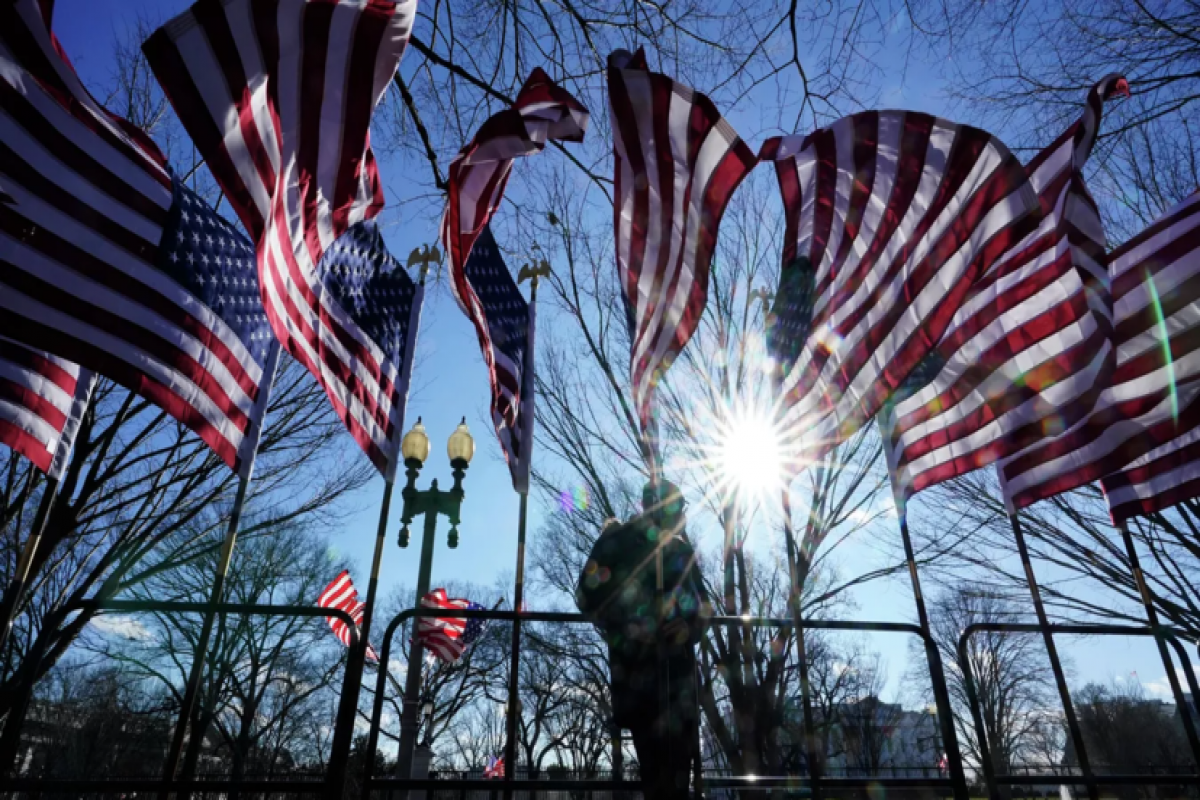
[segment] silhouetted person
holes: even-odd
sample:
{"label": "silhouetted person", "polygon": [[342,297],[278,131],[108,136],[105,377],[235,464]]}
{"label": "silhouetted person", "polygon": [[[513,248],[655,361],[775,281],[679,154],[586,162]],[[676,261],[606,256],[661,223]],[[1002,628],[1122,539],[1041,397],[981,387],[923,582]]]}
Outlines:
{"label": "silhouetted person", "polygon": [[[643,499],[644,513],[625,523],[609,521],[595,544],[577,586],[576,601],[580,611],[597,625],[609,647],[614,724],[631,731],[647,797],[686,797],[692,760],[696,748],[698,719],[695,645],[699,642],[711,610],[706,605],[693,549],[686,539],[683,497],[674,485],[663,481],[657,488],[647,485]],[[667,678],[667,713],[660,713],[658,631],[656,600],[656,549],[661,545],[663,552],[664,622],[662,628]]]}

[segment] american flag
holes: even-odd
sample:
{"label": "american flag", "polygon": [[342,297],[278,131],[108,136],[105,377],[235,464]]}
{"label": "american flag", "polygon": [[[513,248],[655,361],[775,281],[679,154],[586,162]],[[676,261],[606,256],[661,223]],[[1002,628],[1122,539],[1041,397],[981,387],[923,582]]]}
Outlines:
{"label": "american flag", "polygon": [[[354,621],[356,629],[361,625],[366,605],[358,599],[358,594],[348,571],[343,571],[330,583],[318,598],[317,605],[323,608],[337,609],[348,613]],[[342,619],[335,617],[326,617],[327,621],[338,640],[348,648],[351,644],[351,633],[349,625]],[[378,661],[378,656],[368,643],[367,658]]]}
{"label": "american flag", "polygon": [[1024,452],[1004,465],[1001,472],[1006,499],[1014,509],[1101,478],[1114,520],[1157,511],[1200,494],[1200,456],[1196,442],[1200,439],[1200,304],[1200,195],[1199,191],[1110,254],[1109,264],[1114,302],[1116,366],[1109,385],[1099,397],[1094,411],[1084,422],[1058,438]]}
{"label": "american flag", "polygon": [[[418,620],[416,638],[419,643],[442,661],[451,664],[455,663],[465,651],[484,631],[485,621],[481,619],[467,619],[460,617],[422,617]],[[438,588],[426,594],[421,600],[421,606],[425,608],[448,610],[484,610],[482,605],[463,599],[449,599],[444,588]]]}
{"label": "american flag", "polygon": [[525,301],[504,262],[489,227],[484,226],[463,268],[450,273],[456,296],[470,298],[463,306],[475,326],[484,362],[488,369],[492,395],[491,410],[494,425],[517,492],[528,492],[533,415],[533,391],[524,391],[532,385],[534,318],[534,307]]}
{"label": "american flag", "polygon": [[547,140],[581,142],[587,129],[590,114],[574,97],[550,80],[543,70],[535,67],[511,107],[490,117],[451,163],[447,180],[448,203],[441,227],[441,237],[449,258],[452,279],[451,284],[460,305],[475,320],[477,315],[469,287],[462,274],[476,240],[501,202],[515,158],[541,152]]}
{"label": "american flag", "polygon": [[266,363],[271,336],[256,301],[257,287],[247,241],[177,179],[173,179],[162,156],[145,135],[96,104],[63,56],[36,0],[0,3],[0,111],[0,191],[7,196],[0,222],[0,333],[99,373],[154,402],[198,434],[229,466],[246,468],[256,444],[256,430],[273,370]]}
{"label": "american flag", "polygon": [[861,427],[940,338],[973,283],[999,255],[1020,239],[1038,203],[1019,163],[1000,142],[983,131],[919,113],[886,111],[856,114],[806,136],[776,137],[764,143],[759,158],[775,162],[786,214],[784,261],[804,254],[815,267],[815,297],[811,337],[782,385],[785,444],[794,459],[817,458]]}
{"label": "american flag", "polygon": [[[411,31],[417,0],[396,3],[355,1],[201,0],[156,32],[143,46],[150,65],[207,165],[258,245],[258,265],[264,307],[276,336],[319,382],[356,441],[387,479],[394,478],[415,324],[378,327],[373,320],[410,317],[387,270],[394,265],[377,246],[349,279],[333,267],[325,257],[343,235],[356,240],[372,234],[350,230],[377,215],[383,206],[382,189],[368,134],[372,111],[390,81]],[[345,304],[347,285],[360,302]],[[400,353],[408,363],[393,360]]]}
{"label": "american flag", "polygon": [[633,55],[619,50],[608,57],[608,79],[614,146],[615,178],[614,223],[617,261],[631,339],[631,387],[643,434],[644,456],[652,474],[656,473],[658,457],[654,445],[654,397],[657,384],[695,332],[706,303],[710,267],[721,219],[731,195],[757,162],[754,154],[720,114],[710,99],[660,73],[649,71],[643,50]]}
{"label": "american flag", "polygon": [[486,779],[501,778],[505,776],[504,756],[498,757],[490,757],[482,775]]}
{"label": "american flag", "polygon": [[0,337],[0,442],[27,458],[50,479],[59,481],[68,462],[74,440],[95,384],[94,374],[58,357],[25,347],[14,341]]}
{"label": "american flag", "polygon": [[895,427],[885,438],[894,481],[906,495],[1002,459],[1066,430],[1090,411],[1112,370],[1112,313],[1105,253],[1106,239],[1096,206],[1084,183],[1082,171],[1098,133],[1103,103],[1115,94],[1129,94],[1124,78],[1110,74],[1090,91],[1083,115],[1025,167],[1031,185],[1038,194],[1042,215],[1039,227],[1005,253],[973,287],[937,347],[945,364],[936,378],[895,408]]}
{"label": "american flag", "polygon": [[791,370],[801,353],[811,331],[815,284],[815,275],[810,260],[802,256],[788,261],[783,265],[779,284],[772,307],[766,318],[765,331],[766,347],[772,362],[772,374],[776,384],[781,385],[783,379]]}

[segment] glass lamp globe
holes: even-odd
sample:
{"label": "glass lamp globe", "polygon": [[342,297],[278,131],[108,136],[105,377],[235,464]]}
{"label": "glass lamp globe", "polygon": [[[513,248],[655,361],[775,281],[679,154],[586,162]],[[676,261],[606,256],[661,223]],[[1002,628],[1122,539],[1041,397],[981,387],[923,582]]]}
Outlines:
{"label": "glass lamp globe", "polygon": [[430,452],[430,442],[420,417],[417,422],[413,427],[403,438],[401,446],[402,455],[405,460],[414,460],[423,464],[426,460]]}
{"label": "glass lamp globe", "polygon": [[447,449],[451,463],[460,460],[469,464],[474,454],[475,444],[467,426],[464,417],[449,439]]}

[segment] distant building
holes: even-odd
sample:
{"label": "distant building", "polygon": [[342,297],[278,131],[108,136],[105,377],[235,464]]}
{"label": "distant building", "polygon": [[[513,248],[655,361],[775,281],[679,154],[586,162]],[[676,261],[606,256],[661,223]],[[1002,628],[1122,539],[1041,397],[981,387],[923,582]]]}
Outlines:
{"label": "distant building", "polygon": [[863,776],[938,777],[943,753],[936,714],[932,709],[906,710],[898,704],[882,702],[878,697],[870,696],[852,702],[840,704],[836,707],[826,755],[825,772],[830,775]]}

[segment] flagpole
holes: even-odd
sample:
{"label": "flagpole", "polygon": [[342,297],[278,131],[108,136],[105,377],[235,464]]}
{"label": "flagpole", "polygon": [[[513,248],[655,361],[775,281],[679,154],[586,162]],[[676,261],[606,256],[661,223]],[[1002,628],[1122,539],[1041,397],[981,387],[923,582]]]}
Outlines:
{"label": "flagpole", "polygon": [[24,596],[33,561],[40,547],[41,539],[57,496],[60,483],[60,479],[47,477],[46,484],[32,523],[30,534],[21,551],[14,576],[4,595],[3,604],[0,608],[0,619],[3,626],[0,630],[0,655],[5,651],[13,627],[20,603]]}
{"label": "flagpole", "polygon": [[534,427],[536,302],[539,278],[550,273],[549,265],[543,260],[539,266],[535,263],[529,272],[531,283],[527,342],[522,373],[520,424],[524,433],[521,437],[518,468],[521,477],[517,551],[513,606],[514,614],[511,632],[510,670],[507,705],[504,780],[506,784],[504,792],[505,800],[512,798],[512,783],[515,779],[517,726],[519,722],[518,706],[521,629],[520,615],[523,609],[526,538],[529,482]]}
{"label": "flagpole", "polygon": [[1173,665],[1153,601],[1153,596],[1145,579],[1131,534],[1125,521],[1120,521],[1119,526],[1141,600],[1150,626],[1179,711],[1194,759],[1200,764],[1200,740],[1190,713],[1188,712],[1183,691]]}
{"label": "flagpole", "polygon": [[[811,701],[811,692],[803,627],[801,596],[798,566],[798,556],[803,557],[796,545],[793,529],[789,487],[784,486],[781,497],[787,559],[791,578],[790,603],[796,639],[796,645],[806,743],[805,750],[808,762],[811,792],[813,800],[821,800],[821,751],[818,745]],[[815,514],[815,508],[810,508],[810,528]]]}
{"label": "flagpole", "polygon": [[945,684],[944,670],[940,654],[932,636],[928,614],[916,564],[915,554],[908,528],[906,510],[901,504],[898,508],[900,531],[918,615],[919,625],[930,673],[938,719],[954,792],[956,800],[967,800],[969,796],[961,755],[958,745],[953,714],[948,691]]}
{"label": "flagpole", "polygon": [[[385,478],[385,487],[381,505],[371,571],[358,640],[350,649],[344,674],[327,772],[327,782],[330,797],[341,797],[344,790],[355,719],[369,644],[370,632],[395,480],[396,466],[401,457],[399,443],[403,430],[408,395],[425,292],[426,275],[430,266],[437,258],[429,257],[423,261],[410,315],[398,395],[402,404],[393,434],[394,439],[389,470]],[[406,695],[403,701],[407,704],[410,698]],[[380,664],[380,669],[386,669],[387,665]]]}
{"label": "flagpole", "polygon": [[516,763],[516,742],[518,719],[517,709],[519,684],[518,675],[520,656],[520,615],[522,611],[524,584],[524,563],[526,532],[528,491],[520,494],[516,574],[514,593],[510,671],[507,703],[508,713],[506,719],[505,768],[504,780],[507,785],[503,794],[507,800],[513,796],[511,784],[514,779]]}
{"label": "flagpole", "polygon": [[[277,371],[280,354],[280,342],[273,338],[264,363],[262,381],[252,414],[252,428],[247,434],[253,437],[250,451],[241,467],[238,485],[225,536],[220,553],[214,582],[210,593],[209,608],[205,615],[181,705],[180,714],[175,727],[164,772],[164,780],[169,783],[175,779],[196,700],[216,613],[215,607],[221,603],[226,578],[237,536],[265,419],[266,412]],[[192,734],[203,736],[202,730]]]}
{"label": "flagpole", "polygon": [[1031,595],[1056,684],[1064,710],[1071,738],[1090,799],[1099,800],[1098,789],[1086,750],[1080,726],[1074,710],[1069,690],[1045,609],[1037,580],[1034,574],[1026,542],[1017,511],[1008,514]]}

